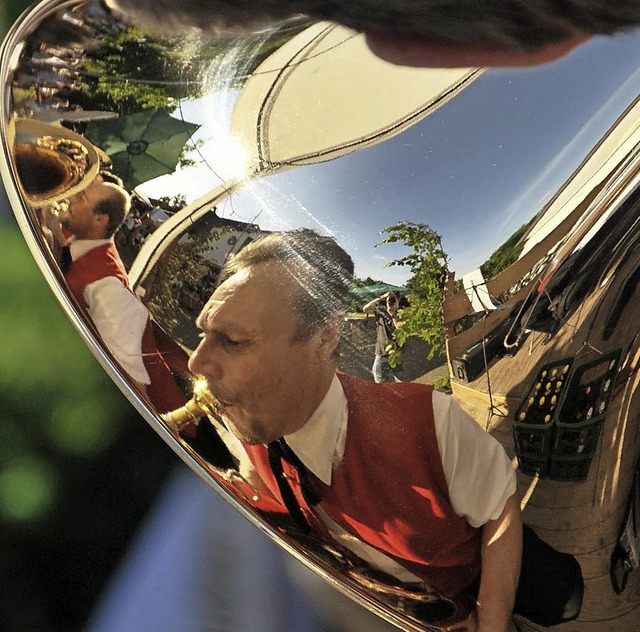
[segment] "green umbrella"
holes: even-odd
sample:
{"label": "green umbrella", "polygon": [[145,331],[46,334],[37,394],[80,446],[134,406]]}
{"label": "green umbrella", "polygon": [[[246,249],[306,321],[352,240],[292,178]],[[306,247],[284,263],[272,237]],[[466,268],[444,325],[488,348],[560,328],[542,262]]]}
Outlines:
{"label": "green umbrella", "polygon": [[126,188],[131,189],[142,183],[174,171],[185,144],[200,126],[170,116],[165,110],[153,109],[106,120],[94,121],[88,124],[85,135],[91,142],[102,149],[111,159],[114,172],[122,178]]}
{"label": "green umbrella", "polygon": [[376,284],[352,288],[349,292],[349,299],[352,301],[358,301],[364,304],[372,300],[376,297],[385,294],[386,292],[393,291],[399,295],[403,295],[407,292],[407,288],[384,283]]}

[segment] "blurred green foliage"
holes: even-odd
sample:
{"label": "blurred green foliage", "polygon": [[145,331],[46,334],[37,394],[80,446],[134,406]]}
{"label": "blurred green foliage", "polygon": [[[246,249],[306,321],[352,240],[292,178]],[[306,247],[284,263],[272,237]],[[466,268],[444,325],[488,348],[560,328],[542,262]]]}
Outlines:
{"label": "blurred green foliage", "polygon": [[[174,454],[143,421],[98,364],[65,317],[36,266],[15,223],[10,220],[3,189],[0,184],[0,288],[3,298],[0,308],[0,626],[2,632],[75,632],[83,629],[86,621],[172,466],[177,462]],[[0,37],[29,4],[23,0],[0,0]]]}
{"label": "blurred green foliage", "polygon": [[[0,184],[0,326],[0,628],[1,632],[74,632],[83,630],[90,614],[172,467],[178,462],[174,454],[136,412],[98,364],[65,317],[32,258],[14,222],[9,219],[4,194]],[[0,37],[30,3],[23,0],[0,0]]]}
{"label": "blurred green foliage", "polygon": [[[89,457],[110,448],[123,424],[122,418],[129,413],[129,406],[99,367],[69,323],[62,316],[61,310],[30,257],[17,230],[7,226],[0,234],[0,251],[3,257],[1,275],[3,294],[12,298],[4,302],[0,315],[0,331],[6,332],[0,350],[0,421],[0,435],[14,440],[3,442],[4,447],[0,457],[0,472],[18,462],[31,461],[28,478],[34,485],[42,488],[41,500],[53,509],[50,495],[43,492],[47,484],[39,480],[52,470],[46,460],[57,457],[65,458],[72,455]],[[16,513],[8,512],[4,501],[11,502],[8,480],[18,481],[15,477],[0,479],[0,520]],[[15,490],[24,490],[24,483],[20,483]],[[36,515],[43,513],[34,509]]]}
{"label": "blurred green foliage", "polygon": [[0,35],[4,35],[8,28],[31,3],[27,0],[4,0],[0,5]]}
{"label": "blurred green foliage", "polygon": [[11,221],[0,221],[0,286],[4,297],[0,313],[0,484],[0,629],[4,632],[70,632],[81,629],[114,568],[175,461],[175,456],[143,421],[104,372],[65,317],[31,257],[19,231]]}

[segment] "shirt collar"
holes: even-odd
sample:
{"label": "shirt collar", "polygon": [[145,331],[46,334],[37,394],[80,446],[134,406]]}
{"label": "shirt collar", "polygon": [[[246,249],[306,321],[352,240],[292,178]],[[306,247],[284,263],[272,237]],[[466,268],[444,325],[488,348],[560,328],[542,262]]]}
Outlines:
{"label": "shirt collar", "polygon": [[285,437],[288,444],[308,469],[326,485],[331,485],[332,469],[343,456],[345,443],[347,423],[347,400],[340,382],[335,375],[327,393],[319,406],[303,427],[299,430]]}
{"label": "shirt collar", "polygon": [[73,261],[75,261],[95,248],[109,243],[113,241],[113,238],[101,239],[76,239],[72,237],[68,243],[71,256]]}

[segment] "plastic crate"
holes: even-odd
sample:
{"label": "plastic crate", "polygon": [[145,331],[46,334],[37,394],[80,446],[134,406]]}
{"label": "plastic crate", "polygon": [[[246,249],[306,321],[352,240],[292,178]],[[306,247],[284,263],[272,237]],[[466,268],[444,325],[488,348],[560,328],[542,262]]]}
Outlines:
{"label": "plastic crate", "polygon": [[583,422],[566,424],[560,421],[556,422],[556,429],[553,444],[553,455],[557,457],[577,457],[591,455],[595,453],[596,447],[605,417],[605,415],[601,415]]}
{"label": "plastic crate", "polygon": [[542,476],[547,475],[555,432],[555,424],[565,388],[573,360],[568,358],[543,365],[539,370],[527,394],[516,411],[512,426],[513,430],[515,449],[520,469],[523,473]]}
{"label": "plastic crate", "polygon": [[548,476],[558,480],[586,480],[592,459],[597,450],[597,446],[608,409],[620,358],[620,349],[576,368],[570,378],[556,422]]}
{"label": "plastic crate", "polygon": [[[543,455],[539,457],[534,454],[525,452],[517,452],[518,466],[521,472],[528,475],[534,476],[547,477],[549,470],[549,453],[548,449]],[[551,437],[552,432],[549,432],[546,436]]]}
{"label": "plastic crate", "polygon": [[559,481],[569,481],[574,482],[583,481],[587,479],[591,464],[594,454],[586,456],[552,457],[547,470],[547,478]]}
{"label": "plastic crate", "polygon": [[559,415],[559,419],[563,424],[568,425],[585,422],[605,415],[609,405],[620,358],[620,349],[602,356],[591,362],[581,365],[574,370],[571,376],[564,395]]}

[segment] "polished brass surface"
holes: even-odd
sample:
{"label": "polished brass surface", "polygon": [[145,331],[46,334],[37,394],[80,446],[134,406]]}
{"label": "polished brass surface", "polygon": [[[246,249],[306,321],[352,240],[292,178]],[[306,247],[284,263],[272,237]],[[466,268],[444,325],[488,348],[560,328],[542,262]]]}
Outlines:
{"label": "polished brass surface", "polygon": [[[434,340],[411,331],[403,350],[401,380],[444,385],[478,424],[501,442],[516,468],[525,522],[556,547],[577,556],[586,580],[585,602],[579,620],[558,627],[560,632],[636,632],[640,578],[635,572],[621,596],[611,591],[608,563],[623,520],[640,448],[637,439],[640,288],[640,32],[592,40],[561,61],[527,70],[402,68],[380,61],[369,52],[361,35],[327,22],[274,24],[271,30],[232,40],[142,37],[94,2],[41,3],[9,34],[2,52],[2,175],[21,227],[55,294],[97,357],[158,433],[184,461],[254,524],[360,603],[406,631],[456,629],[417,621],[401,603],[424,599],[400,583],[397,589],[346,562],[259,508],[264,489],[246,471],[247,459],[225,420],[226,407],[186,365],[201,339],[196,319],[218,283],[221,268],[248,244],[271,232],[310,228],[333,237],[352,256],[360,283],[354,289],[340,344],[339,370],[371,381],[376,327],[361,306],[390,288],[419,300],[401,243],[385,240],[390,226],[429,224],[442,246],[441,299],[432,311],[441,310],[443,324],[435,326],[445,345],[431,353]],[[104,164],[121,178],[141,183],[130,189],[133,210],[114,238],[133,291],[154,322],[155,333],[186,404],[163,409],[118,360],[117,348],[105,342],[66,284],[56,249],[43,236],[43,207],[59,204],[90,185]],[[132,115],[161,109],[190,130],[188,135],[157,138],[162,130],[132,129]],[[123,45],[136,64],[103,65],[116,35],[131,34]],[[152,160],[164,160],[165,176],[144,180]],[[522,620],[521,630],[540,629]]]}
{"label": "polished brass surface", "polygon": [[193,392],[193,396],[183,407],[162,415],[163,420],[178,432],[182,430],[188,425],[197,421],[202,417],[206,415],[219,418],[223,408],[210,391],[207,386],[206,381],[202,380],[197,380],[194,385]]}

